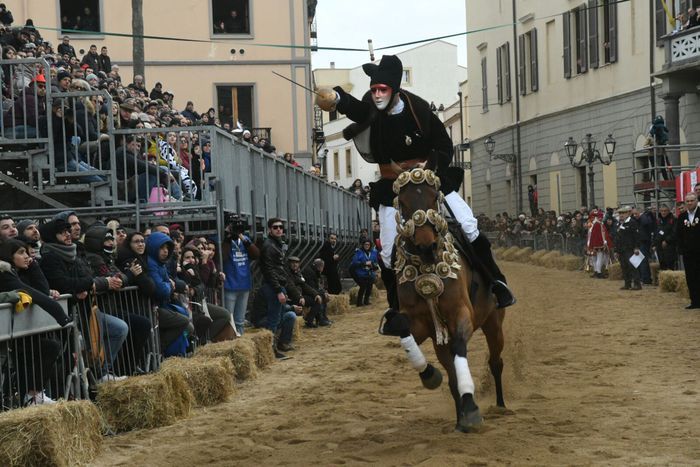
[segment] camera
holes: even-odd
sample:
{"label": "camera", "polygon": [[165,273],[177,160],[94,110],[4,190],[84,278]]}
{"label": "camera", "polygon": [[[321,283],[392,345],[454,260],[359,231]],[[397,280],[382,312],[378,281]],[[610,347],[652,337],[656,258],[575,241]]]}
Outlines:
{"label": "camera", "polygon": [[232,235],[237,235],[246,231],[250,229],[251,226],[242,218],[236,214],[227,212],[224,217],[226,229]]}

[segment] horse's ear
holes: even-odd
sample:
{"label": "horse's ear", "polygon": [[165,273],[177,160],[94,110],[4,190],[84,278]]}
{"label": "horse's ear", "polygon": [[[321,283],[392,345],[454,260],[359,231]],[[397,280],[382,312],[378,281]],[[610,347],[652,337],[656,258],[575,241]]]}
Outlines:
{"label": "horse's ear", "polygon": [[434,171],[436,170],[438,163],[438,155],[436,151],[432,150],[426,162],[425,168]]}

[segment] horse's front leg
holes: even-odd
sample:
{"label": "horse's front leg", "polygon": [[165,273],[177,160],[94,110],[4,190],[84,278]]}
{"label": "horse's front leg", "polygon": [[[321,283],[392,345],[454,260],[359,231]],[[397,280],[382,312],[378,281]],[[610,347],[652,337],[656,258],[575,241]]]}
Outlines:
{"label": "horse's front leg", "polygon": [[429,363],[427,361],[419,346],[423,342],[430,336],[430,332],[426,325],[422,322],[417,320],[410,322],[406,314],[399,314],[400,319],[405,319],[400,336],[400,342],[412,367],[418,372],[424,387],[431,390],[440,387],[442,380],[442,375],[439,370]]}
{"label": "horse's front leg", "polygon": [[474,398],[475,385],[469,369],[467,357],[467,342],[472,332],[471,325],[467,313],[460,313],[456,326],[455,332],[451,333],[450,352],[453,357],[452,365],[453,364],[459,401],[457,412],[457,425],[456,427],[459,431],[466,432],[474,431],[480,427],[483,421],[478,407]]}

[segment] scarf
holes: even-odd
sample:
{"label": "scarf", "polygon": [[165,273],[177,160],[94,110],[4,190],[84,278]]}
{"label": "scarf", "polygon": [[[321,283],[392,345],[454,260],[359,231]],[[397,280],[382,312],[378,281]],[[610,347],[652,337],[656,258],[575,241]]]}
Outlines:
{"label": "scarf", "polygon": [[54,243],[44,243],[43,248],[45,252],[43,253],[50,252],[54,253],[57,255],[63,260],[70,263],[74,263],[76,259],[77,255],[77,244],[65,245]]}

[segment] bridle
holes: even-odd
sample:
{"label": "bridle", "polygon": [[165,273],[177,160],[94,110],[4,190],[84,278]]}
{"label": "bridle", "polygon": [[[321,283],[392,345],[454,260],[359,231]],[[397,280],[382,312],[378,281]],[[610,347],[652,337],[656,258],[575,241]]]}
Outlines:
{"label": "bridle", "polygon": [[[393,190],[396,195],[393,206],[397,209],[396,218],[398,235],[395,242],[396,259],[394,265],[399,285],[409,282],[414,282],[415,291],[428,303],[434,322],[438,344],[447,342],[448,336],[446,322],[439,313],[437,306],[437,299],[444,291],[444,281],[448,279],[457,279],[458,272],[461,268],[459,261],[459,255],[454,246],[454,237],[449,233],[447,222],[440,211],[445,197],[439,192],[440,180],[431,169],[416,168],[400,174],[393,184]],[[407,220],[403,218],[398,196],[403,188],[409,184],[419,185],[426,184],[436,189],[439,194],[434,208],[414,211]],[[426,264],[420,256],[411,253],[407,247],[413,245],[416,228],[428,224],[432,225],[438,237],[437,242],[436,262]]]}

